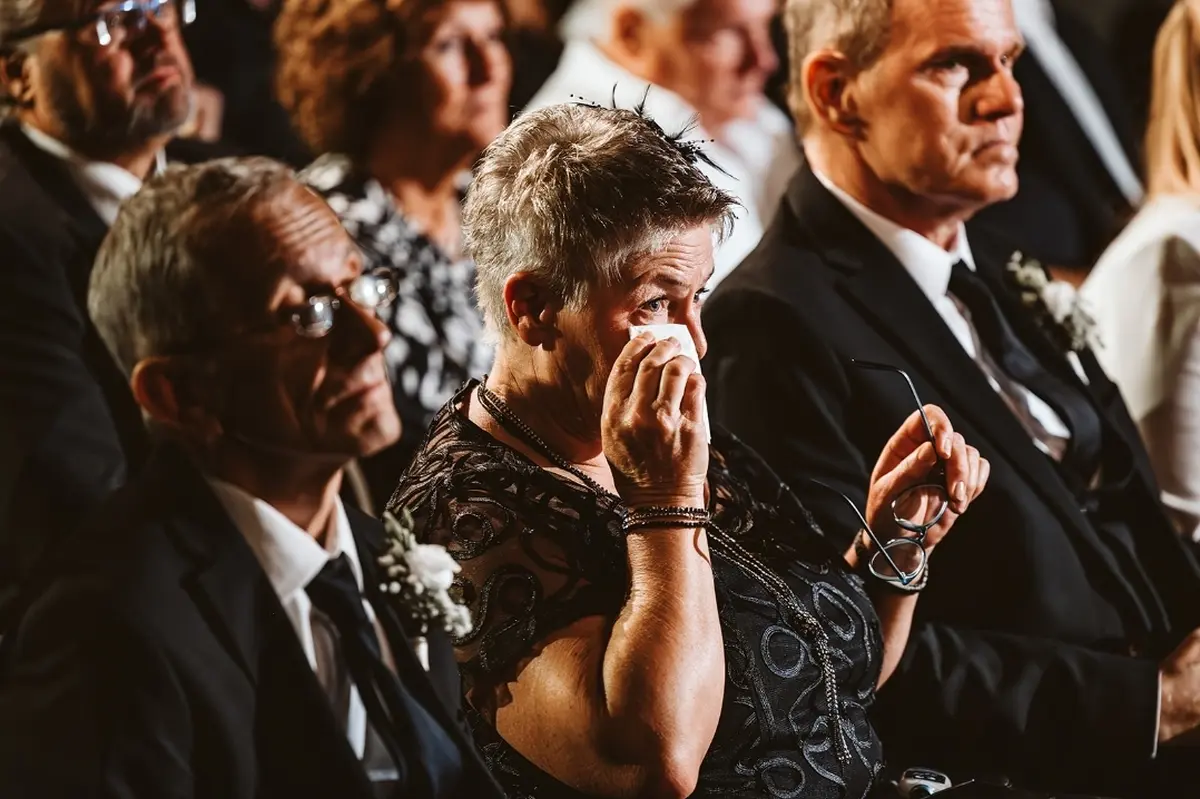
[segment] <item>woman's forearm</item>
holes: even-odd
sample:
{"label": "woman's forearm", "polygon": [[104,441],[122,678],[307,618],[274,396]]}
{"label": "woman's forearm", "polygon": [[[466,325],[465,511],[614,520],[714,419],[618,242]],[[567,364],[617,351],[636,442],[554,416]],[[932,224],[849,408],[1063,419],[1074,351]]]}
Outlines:
{"label": "woman's forearm", "polygon": [[871,597],[881,624],[883,652],[882,664],[877,688],[881,688],[895,671],[904,653],[911,630],[913,617],[917,603],[917,595],[898,592],[882,587],[872,587],[870,591]]}
{"label": "woman's forearm", "polygon": [[648,769],[646,792],[656,795],[690,793],[715,731],[723,699],[724,675],[724,652],[706,536],[702,529],[652,530],[629,535],[627,542],[631,593],[615,623],[603,660],[602,688],[607,719],[602,742],[616,760],[640,765]]}

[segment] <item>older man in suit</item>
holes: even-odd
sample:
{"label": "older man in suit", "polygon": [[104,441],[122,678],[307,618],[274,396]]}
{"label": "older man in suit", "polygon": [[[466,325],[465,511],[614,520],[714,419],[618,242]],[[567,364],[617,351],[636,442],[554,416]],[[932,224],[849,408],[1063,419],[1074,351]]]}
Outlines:
{"label": "older man in suit", "polygon": [[44,589],[10,635],[0,672],[0,794],[11,799],[96,796],[249,799],[256,797],[499,797],[464,728],[457,671],[446,630],[455,629],[438,604],[415,608],[382,590],[386,532],[378,522],[340,504],[338,489],[345,463],[395,442],[400,430],[381,354],[390,334],[376,315],[394,296],[392,277],[362,273],[361,255],[328,206],[276,162],[256,159],[168,169],[127,202],[98,255],[88,298],[92,317],[163,443],[143,470],[57,553]]}
{"label": "older man in suit", "polygon": [[847,529],[844,503],[809,482],[817,475],[862,502],[872,454],[917,402],[902,376],[851,362],[870,361],[905,371],[922,401],[939,404],[992,465],[989,488],[936,555],[912,636],[897,675],[881,694],[877,720],[891,761],[940,765],[959,774],[1002,772],[1030,784],[1131,796],[1185,795],[1195,778],[1176,781],[1177,746],[1196,734],[1200,710],[1200,570],[1164,515],[1143,449],[1118,393],[1097,365],[1079,325],[1056,323],[1036,289],[1044,276],[1037,268],[1008,269],[1013,247],[966,232],[964,222],[980,209],[1014,195],[1023,103],[1013,68],[1024,47],[1008,0],[790,0],[787,12],[792,68],[792,98],[807,156],[761,246],[717,289],[704,314],[710,348],[704,367],[713,416],[759,450],[798,492],[830,529]]}
{"label": "older man in suit", "polygon": [[161,160],[164,145],[189,116],[192,72],[178,29],[194,15],[193,0],[144,0],[115,13],[99,14],[104,3],[67,0],[0,0],[0,98],[11,107],[0,129],[0,423],[0,608],[9,603],[20,581],[47,546],[77,524],[144,457],[146,440],[141,418],[124,381],[98,338],[83,306],[94,255],[122,200],[133,194]]}

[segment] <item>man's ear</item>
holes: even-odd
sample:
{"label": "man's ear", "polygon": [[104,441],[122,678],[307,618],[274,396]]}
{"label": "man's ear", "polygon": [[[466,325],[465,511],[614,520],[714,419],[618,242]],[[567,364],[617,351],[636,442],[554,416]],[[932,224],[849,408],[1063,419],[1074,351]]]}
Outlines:
{"label": "man's ear", "polygon": [[6,47],[0,50],[0,78],[3,82],[3,96],[22,107],[27,107],[32,104],[32,83],[29,78],[29,70],[32,64],[29,54],[25,49],[18,47]]}
{"label": "man's ear", "polygon": [[642,11],[636,8],[622,4],[615,9],[611,16],[611,45],[624,56],[623,61],[637,61],[643,57],[645,53],[650,22]]}
{"label": "man's ear", "polygon": [[560,335],[558,327],[558,316],[563,303],[537,278],[529,272],[518,272],[507,278],[504,287],[504,300],[507,320],[519,339],[531,346],[550,348]]}
{"label": "man's ear", "polygon": [[130,388],[138,404],[156,425],[188,440],[208,443],[223,434],[222,425],[205,401],[204,392],[199,390],[200,380],[178,359],[163,357],[150,357],[139,361],[135,366],[130,377]]}
{"label": "man's ear", "polygon": [[860,138],[864,129],[864,124],[858,112],[855,81],[856,71],[848,58],[840,52],[829,50],[821,50],[807,57],[802,68],[802,75],[804,95],[814,121],[844,136]]}

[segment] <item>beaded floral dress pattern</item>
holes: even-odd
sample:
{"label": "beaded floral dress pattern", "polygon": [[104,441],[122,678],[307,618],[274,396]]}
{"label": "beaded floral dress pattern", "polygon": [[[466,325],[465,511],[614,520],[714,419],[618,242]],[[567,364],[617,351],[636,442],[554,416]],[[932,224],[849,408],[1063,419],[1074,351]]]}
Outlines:
{"label": "beaded floral dress pattern", "polygon": [[[859,577],[847,572],[840,555],[828,545],[808,513],[760,458],[729,434],[716,429],[709,476],[715,523],[785,582],[798,604],[817,620],[830,644],[843,739],[850,754],[848,763],[839,759],[815,644],[760,580],[713,547],[713,570],[725,651],[726,669],[723,704],[716,736],[701,768],[697,797],[864,797],[882,768],[881,746],[868,718],[881,665],[881,640],[878,622]],[[454,586],[474,617],[476,629],[456,642],[477,741],[494,773],[513,799],[581,796],[532,765],[498,735],[491,723],[505,683],[514,679],[541,640],[585,617],[615,618],[624,602],[628,580],[619,504],[615,499],[547,471],[473,425],[457,409],[473,382],[437,416],[424,446],[388,505],[411,511],[418,539],[445,545],[463,568]]]}

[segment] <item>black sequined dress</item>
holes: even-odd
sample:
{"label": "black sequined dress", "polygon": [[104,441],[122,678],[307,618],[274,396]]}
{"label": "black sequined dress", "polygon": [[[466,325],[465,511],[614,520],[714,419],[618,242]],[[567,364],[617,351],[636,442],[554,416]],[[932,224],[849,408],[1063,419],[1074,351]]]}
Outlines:
{"label": "black sequined dress", "polygon": [[[868,716],[880,670],[881,638],[878,621],[860,580],[824,540],[809,514],[759,457],[732,435],[714,430],[709,481],[714,521],[784,580],[802,607],[817,619],[830,641],[849,763],[839,762],[833,743],[832,724],[814,646],[766,588],[713,546],[713,570],[726,662],[723,706],[714,740],[702,764],[696,796],[775,798],[865,797],[871,790],[883,765],[880,744]],[[458,584],[475,620],[475,630],[457,646],[466,689],[477,705],[472,722],[478,746],[511,799],[582,796],[533,765],[505,742],[492,726],[493,713],[478,697],[494,695],[490,687],[512,680],[539,640],[589,615],[615,618],[625,600],[628,577],[618,501],[544,469],[474,425],[460,410],[471,383],[437,415],[423,448],[400,483],[388,508],[408,507],[423,541],[445,544],[462,566]]]}

